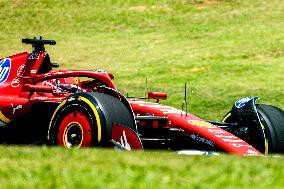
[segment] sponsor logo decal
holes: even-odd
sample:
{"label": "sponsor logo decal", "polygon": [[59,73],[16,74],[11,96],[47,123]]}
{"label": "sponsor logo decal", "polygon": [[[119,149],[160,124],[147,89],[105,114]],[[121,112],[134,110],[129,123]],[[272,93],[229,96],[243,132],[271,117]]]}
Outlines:
{"label": "sponsor logo decal", "polygon": [[235,143],[241,143],[245,141],[238,139],[240,140],[236,139],[224,139],[226,138],[222,139],[224,142]]}
{"label": "sponsor logo decal", "polygon": [[233,146],[237,148],[248,147],[248,148],[251,147],[250,145],[246,144],[240,144],[232,143],[232,147]]}
{"label": "sponsor logo decal", "polygon": [[[214,134],[226,134],[227,132],[216,127],[215,128],[208,129],[211,133],[214,133]],[[218,129],[216,130],[216,129]],[[216,128],[216,129],[215,129]]]}
{"label": "sponsor logo decal", "polygon": [[257,154],[259,153],[253,150],[248,149],[247,152],[249,154]]}
{"label": "sponsor logo decal", "polygon": [[123,125],[115,124],[113,124],[112,127],[112,139],[109,141],[113,144],[114,149],[121,150],[128,150],[126,151],[133,150],[143,150],[143,147],[138,135],[135,131]]}
{"label": "sponsor logo decal", "polygon": [[237,139],[239,138],[233,135],[228,136],[226,135],[215,135],[216,137],[221,138],[235,139]]}
{"label": "sponsor logo decal", "polygon": [[124,149],[129,150],[131,150],[131,147],[127,140],[126,134],[124,130],[123,132],[123,136],[120,137],[120,143],[123,148],[124,146]]}
{"label": "sponsor logo decal", "polygon": [[15,107],[14,106],[12,102],[11,105],[13,110],[13,114],[15,114],[16,110],[22,109],[24,107],[21,105],[19,105]]}
{"label": "sponsor logo decal", "polygon": [[235,102],[235,107],[238,108],[243,108],[241,107],[246,106],[244,105],[252,99],[254,98],[251,97],[248,97],[240,99]]}
{"label": "sponsor logo decal", "polygon": [[193,134],[190,135],[190,137],[194,140],[207,144],[211,146],[215,146],[215,143],[209,140],[199,136],[200,135],[197,135],[193,133]]}
{"label": "sponsor logo decal", "polygon": [[122,137],[121,135],[119,140],[121,141],[118,142],[113,139],[110,141],[115,145],[114,148],[116,150],[126,150],[130,151],[131,149],[131,147],[129,143],[128,142],[126,135],[125,130],[123,130]]}
{"label": "sponsor logo decal", "polygon": [[25,66],[24,64],[22,65],[18,68],[16,77],[12,80],[11,85],[13,87],[19,87],[21,81],[20,80],[23,76],[25,72]]}
{"label": "sponsor logo decal", "polygon": [[6,81],[9,75],[11,67],[11,60],[10,58],[7,58],[3,59],[0,63],[0,84]]}
{"label": "sponsor logo decal", "polygon": [[30,73],[32,74],[36,74],[37,70],[31,70]]}
{"label": "sponsor logo decal", "polygon": [[102,73],[106,73],[106,71],[104,70],[95,70],[95,72]]}
{"label": "sponsor logo decal", "polygon": [[214,127],[214,125],[208,122],[199,120],[189,120],[188,123],[196,126],[203,127]]}

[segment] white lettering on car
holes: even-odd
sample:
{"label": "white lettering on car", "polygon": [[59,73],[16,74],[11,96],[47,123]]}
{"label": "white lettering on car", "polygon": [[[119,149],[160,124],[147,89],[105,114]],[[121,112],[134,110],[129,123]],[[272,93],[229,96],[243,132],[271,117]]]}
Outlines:
{"label": "white lettering on car", "polygon": [[20,66],[18,67],[20,68],[18,68],[16,77],[12,80],[11,85],[11,86],[15,88],[15,87],[19,87],[20,83],[20,79],[23,77],[25,70],[25,66],[24,64]]}
{"label": "white lettering on car", "polygon": [[35,53],[31,53],[29,57],[27,58],[30,60],[35,60],[39,59],[40,55],[40,54]]}

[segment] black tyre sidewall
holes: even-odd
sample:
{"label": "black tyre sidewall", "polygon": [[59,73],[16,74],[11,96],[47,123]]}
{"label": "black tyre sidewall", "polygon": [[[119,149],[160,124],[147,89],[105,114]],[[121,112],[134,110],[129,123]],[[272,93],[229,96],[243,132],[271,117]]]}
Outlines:
{"label": "black tyre sidewall", "polygon": [[[55,111],[50,123],[49,134],[48,133],[50,144],[57,144],[57,139],[54,138],[57,134],[60,123],[60,119],[62,120],[64,116],[66,110],[69,106],[73,106],[73,104],[78,104],[84,108],[92,126],[92,138],[94,139],[92,143],[93,146],[98,146],[107,147],[111,146],[112,130],[112,125],[115,124],[123,125],[137,132],[136,124],[133,115],[122,102],[118,99],[106,94],[102,93],[98,93],[92,92],[86,93],[76,93],[69,97],[61,103]],[[97,116],[100,122],[101,135],[101,139],[102,140],[98,141],[98,129],[97,122],[98,124]],[[95,111],[98,115],[94,115]]]}
{"label": "black tyre sidewall", "polygon": [[260,104],[258,105],[257,106],[257,110],[260,115],[261,122],[262,122],[265,128],[265,134],[266,134],[269,141],[269,150],[268,148],[269,153],[277,153],[284,152],[284,114],[283,110],[273,106],[261,104]]}

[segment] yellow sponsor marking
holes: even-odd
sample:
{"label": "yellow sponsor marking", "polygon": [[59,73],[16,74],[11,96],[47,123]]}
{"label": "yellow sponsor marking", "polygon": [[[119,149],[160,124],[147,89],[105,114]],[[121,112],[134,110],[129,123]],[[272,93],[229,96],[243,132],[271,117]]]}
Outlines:
{"label": "yellow sponsor marking", "polygon": [[12,120],[9,119],[4,115],[3,114],[0,110],[0,120],[5,123],[6,123],[6,124],[10,122]]}
{"label": "yellow sponsor marking", "polygon": [[208,122],[199,120],[189,120],[188,123],[189,123],[196,126],[203,127],[214,127],[214,125]]}
{"label": "yellow sponsor marking", "polygon": [[101,140],[101,124],[99,115],[97,110],[93,104],[93,103],[88,100],[87,98],[81,96],[79,97],[78,98],[79,101],[83,101],[89,105],[93,111],[96,118],[98,131],[98,142],[102,141]]}

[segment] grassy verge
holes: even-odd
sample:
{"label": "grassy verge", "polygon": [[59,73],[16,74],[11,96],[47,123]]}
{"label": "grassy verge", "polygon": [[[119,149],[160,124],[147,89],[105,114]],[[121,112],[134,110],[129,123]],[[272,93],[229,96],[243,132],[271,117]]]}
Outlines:
{"label": "grassy verge", "polygon": [[165,103],[180,108],[182,103],[184,82],[188,81],[195,84],[195,92],[191,95],[190,110],[201,117],[211,119],[220,119],[230,108],[236,99],[247,96],[261,96],[261,102],[276,105],[284,108],[283,94],[284,82],[284,50],[283,17],[284,5],[281,0],[265,1],[206,1],[173,1],[169,0],[153,1],[129,1],[125,2],[113,1],[32,1],[23,0],[15,1],[2,0],[0,4],[1,9],[0,56],[7,56],[22,50],[29,50],[30,47],[19,44],[21,38],[41,35],[58,41],[57,45],[48,49],[54,61],[59,62],[63,68],[76,69],[104,69],[114,73],[116,77],[116,83],[122,92],[134,95],[145,95],[145,78],[148,78],[149,90],[159,90],[169,93],[169,100]]}
{"label": "grassy verge", "polygon": [[67,151],[61,148],[57,148],[5,147],[0,147],[0,176],[0,188],[27,188],[31,189],[36,188],[139,188],[269,188],[267,187],[279,188],[283,187],[284,181],[283,182],[284,169],[283,158],[262,158],[226,156],[219,157],[190,156],[179,156],[173,153],[157,152],[146,152],[142,153],[136,152],[122,152],[94,149],[72,150]]}
{"label": "grassy verge", "polygon": [[[283,94],[284,84],[284,5],[282,0],[239,0],[235,1],[225,0],[172,0],[122,1],[100,0],[96,1],[22,0],[1,0],[0,5],[0,58],[23,51],[30,50],[29,46],[19,44],[21,38],[40,36],[51,39],[56,39],[58,43],[55,47],[47,47],[53,61],[59,63],[62,68],[75,69],[104,69],[114,73],[117,86],[124,94],[139,95],[145,94],[145,78],[148,77],[148,90],[157,90],[169,93],[169,100],[162,103],[181,108],[184,82],[188,81],[195,84],[194,92],[191,96],[189,108],[191,112],[203,118],[218,120],[229,110],[237,98],[254,95],[261,97],[260,103],[272,104],[284,108]],[[66,151],[60,148],[0,147],[0,188],[170,188],[283,188],[284,167],[283,158],[219,157],[199,157],[177,156],[171,153],[152,152],[138,153],[122,153],[93,149],[74,151]]]}

